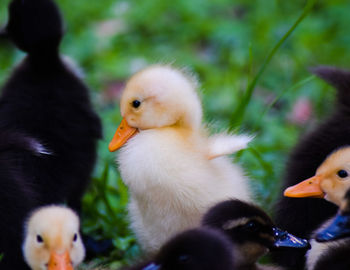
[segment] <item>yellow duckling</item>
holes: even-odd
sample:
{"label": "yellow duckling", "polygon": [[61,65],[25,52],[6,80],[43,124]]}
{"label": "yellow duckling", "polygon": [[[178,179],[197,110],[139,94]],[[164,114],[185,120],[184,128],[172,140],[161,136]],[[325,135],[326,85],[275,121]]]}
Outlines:
{"label": "yellow duckling", "polygon": [[123,181],[129,188],[130,194],[129,213],[132,227],[143,249],[148,252],[152,253],[156,251],[172,236],[179,232],[199,225],[202,215],[217,202],[231,198],[238,198],[249,202],[251,196],[248,186],[248,182],[241,168],[233,164],[229,158],[223,156],[237,151],[246,147],[251,138],[247,136],[238,136],[223,134],[208,137],[201,124],[202,118],[201,102],[196,91],[197,85],[195,80],[183,72],[168,66],[156,65],[147,68],[134,75],[128,82],[121,98],[121,112],[123,120],[109,146],[110,151],[115,151],[125,144],[118,156],[119,167]]}
{"label": "yellow duckling", "polygon": [[346,192],[350,187],[350,147],[346,146],[335,151],[327,157],[323,163],[317,168],[316,175],[298,184],[288,188],[285,190],[284,195],[288,197],[310,197],[323,198],[339,206],[340,206]]}
{"label": "yellow duckling", "polygon": [[25,226],[25,239],[22,247],[25,260],[32,270],[72,270],[83,261],[85,254],[85,250],[79,232],[79,218],[73,211],[68,208],[60,206],[46,206],[38,209],[30,216]]}

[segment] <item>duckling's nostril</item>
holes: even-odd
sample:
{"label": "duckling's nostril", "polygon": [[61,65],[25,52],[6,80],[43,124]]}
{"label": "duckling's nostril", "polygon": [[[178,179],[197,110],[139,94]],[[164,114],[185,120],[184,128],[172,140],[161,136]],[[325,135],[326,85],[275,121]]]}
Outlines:
{"label": "duckling's nostril", "polygon": [[274,228],[273,231],[274,231],[275,237],[277,237],[281,240],[285,240],[287,237],[288,233],[285,231],[284,231]]}
{"label": "duckling's nostril", "polygon": [[282,234],[280,238],[281,240],[285,240],[287,238],[287,234],[285,233],[286,234]]}

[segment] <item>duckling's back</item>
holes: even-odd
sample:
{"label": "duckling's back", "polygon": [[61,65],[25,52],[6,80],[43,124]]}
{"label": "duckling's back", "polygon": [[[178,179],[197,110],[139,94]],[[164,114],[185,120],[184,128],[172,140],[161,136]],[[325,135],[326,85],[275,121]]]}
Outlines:
{"label": "duckling's back", "polygon": [[[62,21],[59,10],[53,1],[47,0],[13,0],[9,8],[9,20],[6,30],[9,37],[18,47],[29,54],[15,70],[3,87],[0,99],[0,129],[19,131],[39,140],[52,154],[44,161],[36,161],[30,158],[23,162],[24,169],[38,181],[48,185],[50,190],[56,190],[56,192],[51,192],[49,200],[64,200],[71,191],[77,198],[86,185],[94,164],[96,153],[96,140],[101,137],[101,125],[98,117],[93,110],[85,84],[70,70],[60,58],[58,49],[62,34]],[[73,207],[79,208],[79,203],[75,201]],[[43,192],[50,191],[43,187]],[[62,191],[63,195],[57,195]]]}

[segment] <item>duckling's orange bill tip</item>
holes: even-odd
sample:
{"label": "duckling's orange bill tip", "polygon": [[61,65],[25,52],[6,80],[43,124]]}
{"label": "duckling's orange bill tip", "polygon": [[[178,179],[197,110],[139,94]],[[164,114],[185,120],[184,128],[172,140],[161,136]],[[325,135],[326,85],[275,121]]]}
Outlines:
{"label": "duckling's orange bill tip", "polygon": [[289,197],[299,198],[306,197],[320,198],[324,198],[324,193],[321,188],[320,186],[321,178],[317,176],[305,180],[298,184],[287,188],[284,192],[284,196]]}
{"label": "duckling's orange bill tip", "polygon": [[73,266],[72,265],[69,253],[66,251],[65,253],[61,254],[54,252],[51,253],[48,265],[48,270],[74,270]]}
{"label": "duckling's orange bill tip", "polygon": [[137,129],[129,126],[125,119],[123,118],[116,132],[115,133],[113,138],[109,144],[109,148],[108,146],[110,152],[113,152],[117,150],[127,142],[137,131]]}

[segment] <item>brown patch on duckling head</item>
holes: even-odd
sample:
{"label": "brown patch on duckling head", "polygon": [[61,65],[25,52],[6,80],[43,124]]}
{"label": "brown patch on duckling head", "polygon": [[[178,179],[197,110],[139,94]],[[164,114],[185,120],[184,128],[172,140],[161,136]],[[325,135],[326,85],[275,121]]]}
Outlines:
{"label": "brown patch on duckling head", "polygon": [[233,244],[236,266],[246,266],[254,264],[261,256],[267,253],[270,247],[272,247],[275,241],[273,229],[274,225],[271,219],[263,210],[256,206],[239,200],[234,199],[219,203],[210,209],[204,216],[202,222],[204,226],[218,229],[224,232],[229,237]]}
{"label": "brown patch on duckling head", "polygon": [[82,261],[85,255],[85,250],[79,234],[79,218],[73,211],[67,208],[59,206],[47,206],[49,207],[38,208],[30,217],[26,225],[25,232],[25,239],[22,247],[25,259],[28,264],[33,270],[46,269],[47,265],[49,270],[61,269],[62,270],[71,270]]}
{"label": "brown patch on duckling head", "polygon": [[250,265],[256,263],[258,259],[269,251],[269,246],[273,244],[274,238],[272,233],[271,224],[258,216],[252,216],[250,217],[244,217],[234,220],[230,220],[225,223],[222,228],[230,236],[233,243],[235,257],[237,266],[244,266]]}
{"label": "brown patch on duckling head", "polygon": [[[350,147],[344,147],[335,151],[327,157],[325,161],[318,168],[315,176],[304,181],[292,187],[289,187],[285,192],[285,196],[292,197],[313,197],[324,193],[324,198],[334,203],[339,206],[346,192],[350,186]],[[314,189],[310,188],[314,185]],[[319,190],[318,194],[315,190]]]}
{"label": "brown patch on duckling head", "polygon": [[122,95],[121,102],[121,113],[129,125],[142,130],[177,125],[195,128],[199,127],[201,123],[202,113],[200,100],[196,92],[196,81],[183,72],[169,66],[155,65],[147,68],[137,73],[130,78]]}

